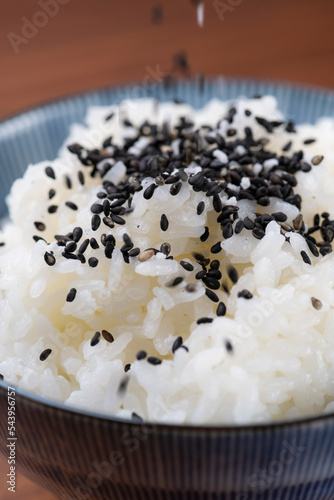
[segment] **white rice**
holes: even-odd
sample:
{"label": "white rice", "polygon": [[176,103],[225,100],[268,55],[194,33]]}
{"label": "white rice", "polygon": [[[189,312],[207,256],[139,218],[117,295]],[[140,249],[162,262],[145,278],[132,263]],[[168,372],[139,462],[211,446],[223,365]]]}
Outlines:
{"label": "white rice", "polygon": [[[334,409],[334,254],[314,258],[302,234],[282,228],[276,221],[269,222],[262,240],[256,239],[247,228],[227,239],[222,238],[211,198],[200,192],[195,192],[188,182],[183,182],[180,193],[171,197],[168,184],[157,187],[151,200],[144,199],[143,192],[155,179],[147,178],[142,181],[144,189],[135,193],[132,204],[133,211],[124,216],[126,223],[111,229],[102,224],[96,232],[91,229],[91,207],[101,189],[102,178],[89,176],[90,170],[63,146],[56,160],[29,166],[23,178],[16,181],[7,200],[11,220],[0,235],[5,245],[0,250],[0,372],[9,383],[77,407],[82,407],[130,418],[133,412],[144,419],[167,422],[214,423],[245,423],[270,421],[316,414]],[[259,99],[237,101],[232,125],[224,119],[231,104],[215,100],[197,112],[187,105],[168,103],[157,104],[154,100],[124,101],[119,107],[89,108],[85,126],[73,125],[67,144],[78,143],[90,149],[100,149],[105,138],[113,136],[113,146],[106,148],[112,156],[115,145],[122,146],[125,138],[135,137],[135,129],[146,120],[159,125],[167,120],[173,129],[183,115],[194,121],[194,129],[211,124],[228,142],[236,139],[226,135],[233,125],[239,138],[244,138],[244,127],[252,127],[255,139],[268,138],[266,150],[288,155],[304,150],[304,160],[310,164],[316,154],[326,158],[309,172],[297,172],[295,192],[302,197],[302,214],[306,226],[312,227],[314,214],[334,213],[334,120],[324,118],[315,125],[297,126],[297,133],[287,133],[283,124],[269,133],[255,121],[254,115],[273,120],[283,120],[274,97],[266,96]],[[202,268],[193,255],[194,251],[218,260],[229,295],[222,288],[214,291],[227,308],[226,316],[216,317],[217,305],[205,295],[205,285],[194,277]],[[67,234],[78,226],[83,228],[83,239],[95,237],[100,249],[87,248],[85,258],[96,257],[99,262],[95,269],[77,260],[65,260],[53,236]],[[223,190],[219,195],[223,205],[239,206],[239,217],[254,219],[257,213],[285,213],[290,226],[299,214],[298,207],[271,196],[269,206],[259,207],[254,200],[237,200]],[[159,248],[165,241],[171,245],[171,261],[161,251],[146,261],[133,257],[125,264],[121,251],[125,232],[139,249]],[[116,184],[124,180],[127,167],[119,160],[103,178]],[[101,237],[103,233],[115,235],[116,245],[111,261],[105,257]],[[251,167],[257,175],[274,167],[278,160],[271,159]],[[115,340],[111,344],[102,337],[96,345],[90,346],[94,334],[103,330],[110,332]],[[227,278],[226,269],[230,263],[238,270],[239,280],[235,285]],[[157,365],[135,358],[140,350],[163,361]],[[130,149],[137,156],[147,147],[148,138],[142,137]],[[227,154],[216,145],[213,156],[223,164],[228,162]],[[47,267],[44,257],[46,251],[55,253],[56,265]],[[199,164],[193,161],[185,171],[191,176],[202,170]],[[221,240],[223,251],[215,255],[210,254],[210,246]],[[161,214],[167,215],[169,227],[164,233],[160,228]],[[180,335],[185,347],[172,352],[173,343]],[[192,263],[195,269],[189,273],[178,263],[182,260]],[[204,244],[199,239],[206,227],[210,228],[210,237]],[[75,300],[67,303],[66,296],[73,287],[77,290]],[[180,150],[180,141],[177,137],[170,146],[176,155]],[[45,223],[47,229],[41,233],[34,227],[35,220]],[[254,296],[249,300],[237,296],[245,288]],[[56,174],[55,180],[45,175],[46,166],[51,166]],[[77,170],[84,172],[86,182],[84,187],[78,181]],[[243,177],[240,189],[248,190],[251,179]],[[53,351],[44,362],[39,359],[45,348]],[[71,177],[73,189],[65,188],[64,175]],[[178,286],[168,286],[177,276],[185,278]],[[212,322],[198,325],[196,321],[202,317],[213,318]],[[205,211],[197,216],[196,206],[203,200]],[[282,153],[282,147],[292,140],[291,152]],[[69,200],[79,206],[76,212],[64,204]],[[302,260],[301,250],[310,257],[311,266]],[[46,211],[51,204],[59,207],[54,215]],[[312,297],[321,301],[321,309],[312,306]],[[134,127],[123,126],[124,117],[133,122]],[[313,137],[317,141],[306,146],[302,141]],[[36,233],[50,243],[31,239]],[[238,145],[234,151],[244,155],[244,146]],[[55,197],[49,201],[49,189],[57,191]],[[230,183],[229,188],[238,192],[239,186]],[[188,284],[194,284],[195,291],[189,292]],[[131,363],[131,369],[125,374],[124,367]],[[113,112],[114,116],[106,122],[105,117]],[[97,168],[102,169],[106,161],[101,161]],[[245,116],[246,108],[253,113]],[[216,130],[208,134],[215,138]]]}

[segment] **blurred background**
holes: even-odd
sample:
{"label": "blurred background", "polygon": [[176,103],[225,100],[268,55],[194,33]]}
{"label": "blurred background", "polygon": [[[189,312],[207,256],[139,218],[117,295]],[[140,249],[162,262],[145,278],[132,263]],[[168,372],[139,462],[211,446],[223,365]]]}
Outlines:
{"label": "blurred background", "polygon": [[[229,75],[282,80],[334,88],[334,37],[333,33],[334,1],[328,0],[204,0],[204,24],[201,29],[197,23],[197,0],[0,0],[1,15],[0,40],[1,73],[0,80],[0,119],[23,109],[53,98],[97,87],[134,81],[142,84],[162,81],[170,76],[187,78],[196,75]],[[51,500],[55,498],[20,475],[17,480],[16,500]],[[13,499],[13,493],[7,491],[6,476],[8,467],[4,458],[0,457],[0,500]]]}
{"label": "blurred background", "polygon": [[152,72],[183,72],[186,54],[188,66],[183,75],[199,73],[214,75],[218,74],[286,80],[330,87],[334,87],[334,40],[332,22],[334,15],[334,0],[204,0],[205,16],[203,28],[199,28],[196,21],[196,0],[23,0],[0,0],[1,13],[0,34],[0,55],[2,63],[0,82],[0,117],[54,97],[105,85],[133,81],[142,82]]}

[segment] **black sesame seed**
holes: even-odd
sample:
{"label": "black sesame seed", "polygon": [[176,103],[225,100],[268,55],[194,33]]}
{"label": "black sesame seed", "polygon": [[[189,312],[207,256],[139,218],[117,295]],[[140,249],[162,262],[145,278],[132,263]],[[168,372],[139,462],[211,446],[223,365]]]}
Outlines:
{"label": "black sesame seed", "polygon": [[72,189],[72,182],[69,176],[66,175],[65,178],[65,182],[66,186],[68,189]]}
{"label": "black sesame seed", "polygon": [[102,330],[102,335],[105,340],[109,343],[110,343],[114,342],[114,338],[112,334],[106,330]]}
{"label": "black sesame seed", "polygon": [[45,231],[46,227],[44,223],[36,221],[35,223],[34,221],[34,224],[37,230],[41,231]]}
{"label": "black sesame seed", "polygon": [[112,258],[112,254],[114,250],[114,246],[112,242],[108,241],[106,243],[105,250],[105,254],[106,258],[110,259]]}
{"label": "black sesame seed", "polygon": [[[111,218],[113,222],[120,225],[124,225],[126,223],[125,219],[113,213],[111,213]],[[103,220],[105,224],[105,219],[103,219]],[[106,219],[108,219],[107,217]]]}
{"label": "black sesame seed", "polygon": [[207,288],[206,287],[205,292],[206,295],[211,301],[215,302],[219,302],[219,299],[216,293],[211,290]]}
{"label": "black sesame seed", "polygon": [[127,376],[121,380],[121,381],[119,385],[117,393],[118,393],[118,396],[121,396],[126,392],[129,381],[129,377]]}
{"label": "black sesame seed", "polygon": [[212,246],[210,250],[211,253],[216,254],[217,254],[222,251],[222,249],[221,242],[218,242]]}
{"label": "black sesame seed", "polygon": [[225,226],[222,233],[224,238],[227,239],[233,236],[233,229],[232,222],[228,222]]}
{"label": "black sesame seed", "polygon": [[151,357],[148,357],[147,362],[155,366],[160,364],[163,362],[158,358],[153,356],[149,356]]}
{"label": "black sesame seed", "polygon": [[178,349],[182,346],[183,342],[183,340],[181,336],[179,336],[174,342],[172,348],[172,353],[175,353],[177,349]]}
{"label": "black sesame seed", "polygon": [[101,214],[103,211],[103,207],[102,205],[98,203],[94,203],[91,207],[91,212],[94,214]]}
{"label": "black sesame seed", "polygon": [[109,200],[105,199],[103,203],[103,211],[105,216],[109,216],[110,212],[110,204]]}
{"label": "black sesame seed", "polygon": [[75,299],[77,294],[77,290],[74,288],[72,288],[69,292],[66,299],[67,302],[73,302]]}
{"label": "black sesame seed", "polygon": [[301,251],[300,254],[302,258],[305,263],[311,265],[312,263],[310,258],[305,251]]}
{"label": "black sesame seed", "polygon": [[127,363],[129,364],[126,364],[124,368],[124,372],[127,373],[131,368],[131,364]]}
{"label": "black sesame seed", "polygon": [[101,223],[101,219],[99,215],[95,214],[92,218],[91,221],[91,227],[93,231],[97,231],[100,226]]}
{"label": "black sesame seed", "polygon": [[52,352],[52,350],[50,349],[45,349],[40,355],[39,357],[40,361],[44,361],[49,357]]}
{"label": "black sesame seed", "polygon": [[291,149],[292,143],[290,140],[283,148],[282,146],[282,151],[287,152]]}
{"label": "black sesame seed", "polygon": [[217,316],[225,316],[226,312],[226,306],[223,302],[219,302],[219,304],[216,311]]}
{"label": "black sesame seed", "polygon": [[306,238],[306,242],[311,252],[315,257],[319,257],[319,252],[315,244],[308,238]]}
{"label": "black sesame seed", "polygon": [[110,228],[114,228],[114,223],[110,217],[104,217],[103,219],[103,223],[108,227]]}
{"label": "black sesame seed", "polygon": [[238,273],[236,269],[234,267],[229,265],[227,268],[227,273],[231,281],[235,284],[237,283],[238,279]]}
{"label": "black sesame seed", "polygon": [[209,288],[214,290],[218,290],[220,288],[220,284],[218,280],[212,277],[209,277],[208,275],[202,279],[203,283]]}
{"label": "black sesame seed", "polygon": [[157,186],[156,184],[152,183],[152,184],[148,186],[145,190],[143,194],[143,197],[147,200],[151,199]]}
{"label": "black sesame seed", "polygon": [[3,373],[2,375],[0,372],[0,381],[3,381],[4,379]]}
{"label": "black sesame seed", "polygon": [[52,179],[56,179],[56,176],[54,170],[51,166],[49,166],[45,168],[45,172],[48,177]]}
{"label": "black sesame seed", "polygon": [[161,217],[160,223],[160,227],[162,231],[167,231],[167,230],[169,226],[169,222],[165,214],[162,214]]}
{"label": "black sesame seed", "polygon": [[240,234],[244,227],[244,222],[240,219],[236,222],[234,230],[235,234]]}
{"label": "black sesame seed", "polygon": [[206,225],[205,228],[204,233],[200,236],[200,240],[201,242],[205,242],[209,237],[209,229]]}
{"label": "black sesame seed", "polygon": [[202,201],[198,203],[197,208],[197,215],[201,215],[203,212],[205,208],[205,203]]}
{"label": "black sesame seed", "polygon": [[90,267],[95,268],[98,264],[98,259],[94,257],[90,257],[88,260],[88,263]]}
{"label": "black sesame seed", "polygon": [[138,423],[143,423],[143,419],[137,414],[138,413],[132,412],[131,418],[133,422],[137,423],[140,424]]}
{"label": "black sesame seed", "polygon": [[56,195],[56,191],[54,189],[50,189],[48,195],[49,199],[51,199]]}
{"label": "black sesame seed", "polygon": [[96,332],[90,342],[90,345],[93,347],[99,343],[101,334],[100,332]]}
{"label": "black sesame seed", "polygon": [[93,236],[90,240],[90,244],[91,248],[95,250],[99,248],[99,245],[97,241]]}
{"label": "black sesame seed", "polygon": [[197,322],[198,325],[204,324],[208,324],[213,322],[213,319],[208,317],[203,317],[197,320]]}
{"label": "black sesame seed", "polygon": [[196,273],[195,278],[198,280],[200,280],[204,278],[206,274],[207,271],[204,268],[203,270]]}
{"label": "black sesame seed", "polygon": [[238,297],[241,298],[247,299],[248,300],[252,298],[254,296],[247,290],[245,289],[243,290],[238,293]]}
{"label": "black sesame seed", "polygon": [[287,219],[287,215],[282,212],[275,212],[277,213],[273,213],[272,215],[275,219],[276,221],[281,222],[285,222]]}
{"label": "black sesame seed", "polygon": [[66,201],[68,202],[65,202],[65,205],[74,211],[78,210],[78,206],[74,203],[70,201]]}
{"label": "black sesame seed", "polygon": [[172,196],[176,196],[180,191],[182,187],[182,182],[177,182],[177,183],[172,185],[170,189],[170,193]]}
{"label": "black sesame seed", "polygon": [[89,244],[90,240],[89,239],[85,239],[87,240],[84,240],[79,249],[79,253],[83,255],[86,250]]}
{"label": "black sesame seed", "polygon": [[246,109],[244,112],[246,116],[251,116],[252,112],[250,110]]}
{"label": "black sesame seed", "polygon": [[253,221],[248,217],[247,216],[244,220],[244,227],[249,230],[253,230],[255,227],[255,225]]}
{"label": "black sesame seed", "polygon": [[132,249],[129,253],[129,257],[136,257],[138,254],[139,256],[140,250],[139,248],[136,248]]}
{"label": "black sesame seed", "polygon": [[254,237],[258,239],[262,239],[265,235],[265,231],[263,229],[259,228],[257,228],[257,227],[253,229],[252,233]]}
{"label": "black sesame seed", "polygon": [[85,185],[85,180],[84,175],[80,170],[78,173],[78,178],[79,182],[81,185]]}
{"label": "black sesame seed", "polygon": [[302,142],[306,145],[314,144],[312,143],[316,142],[316,139],[310,138],[312,139],[307,139]]}
{"label": "black sesame seed", "polygon": [[58,206],[56,205],[52,205],[48,207],[48,213],[52,214],[56,213],[56,212],[58,208]]}
{"label": "black sesame seed", "polygon": [[176,278],[175,278],[172,282],[167,285],[167,286],[172,287],[174,287],[180,284],[183,280],[183,278],[182,277],[178,277]]}
{"label": "black sesame seed", "polygon": [[74,241],[70,241],[70,242],[66,244],[65,251],[65,252],[69,253],[73,253],[77,248],[77,246],[75,242]]}
{"label": "black sesame seed", "polygon": [[55,256],[48,252],[47,251],[44,255],[44,259],[47,265],[52,266],[54,266],[56,262]]}
{"label": "black sesame seed", "polygon": [[107,198],[107,193],[102,191],[100,192],[96,194],[98,195],[96,195],[98,199],[103,199]]}
{"label": "black sesame seed", "polygon": [[194,268],[192,264],[188,262],[182,260],[181,262],[180,260],[180,265],[186,270],[190,272],[194,270]]}
{"label": "black sesame seed", "polygon": [[83,235],[83,231],[81,227],[75,227],[73,231],[73,241],[77,243],[81,239]]}
{"label": "black sesame seed", "polygon": [[233,353],[233,347],[230,341],[229,340],[225,340],[225,346],[228,353],[231,354]]}
{"label": "black sesame seed", "polygon": [[146,358],[147,354],[146,351],[142,350],[140,350],[137,354],[136,356],[137,360],[141,360]]}

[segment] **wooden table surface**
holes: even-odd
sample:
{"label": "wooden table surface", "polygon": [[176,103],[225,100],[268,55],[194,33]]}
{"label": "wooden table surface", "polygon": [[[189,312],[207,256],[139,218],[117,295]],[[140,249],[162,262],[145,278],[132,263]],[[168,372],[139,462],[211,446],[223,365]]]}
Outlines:
{"label": "wooden table surface", "polygon": [[[218,74],[287,80],[334,88],[334,40],[332,24],[334,15],[334,1],[328,0],[205,0],[205,22],[202,30],[197,26],[195,6],[188,0],[26,0],[0,0],[1,15],[0,40],[1,75],[0,80],[0,118],[53,97],[105,85],[132,81],[143,82],[151,71],[168,73],[173,69],[173,56],[181,51],[186,53],[191,74]],[[19,474],[15,496],[7,491],[6,476],[8,469],[5,459],[0,457],[0,500],[51,500],[55,498]],[[152,23],[152,8],[158,4],[162,7],[163,17],[160,23]],[[42,7],[51,9],[41,15]]]}

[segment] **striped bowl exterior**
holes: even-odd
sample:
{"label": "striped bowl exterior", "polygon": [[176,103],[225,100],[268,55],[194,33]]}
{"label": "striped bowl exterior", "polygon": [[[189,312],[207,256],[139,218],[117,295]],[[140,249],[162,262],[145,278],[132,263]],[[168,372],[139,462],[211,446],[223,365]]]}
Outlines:
{"label": "striped bowl exterior", "polygon": [[[65,500],[87,499],[132,500],[334,500],[334,415],[329,415],[317,418],[287,423],[245,427],[203,427],[136,424],[79,410],[69,409],[18,389],[16,396],[16,450],[18,467],[27,476]],[[280,106],[289,118],[298,122],[313,122],[320,116],[334,116],[334,93],[325,90],[293,87],[287,85],[220,78],[205,82],[202,87],[195,83],[182,83],[169,88],[133,86],[100,90],[40,107],[0,123],[0,217],[6,214],[4,199],[14,179],[21,176],[28,164],[55,157],[73,122],[82,122],[88,105],[114,104],[125,98],[150,96],[165,100],[177,97],[199,108],[214,96],[225,99],[271,93],[277,96]],[[7,385],[0,381],[0,451],[7,457]]]}

